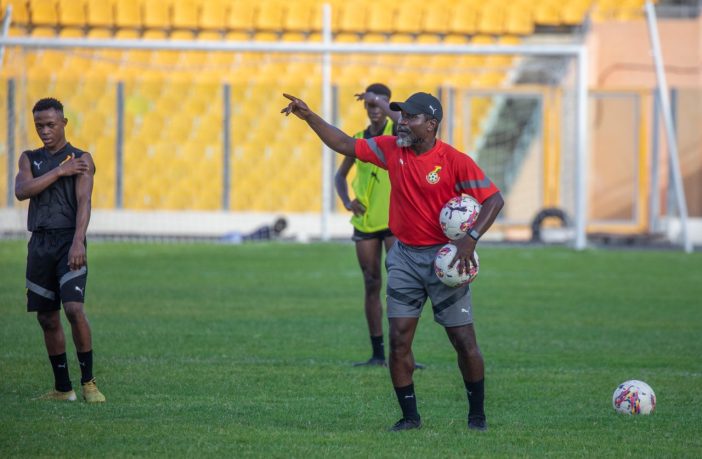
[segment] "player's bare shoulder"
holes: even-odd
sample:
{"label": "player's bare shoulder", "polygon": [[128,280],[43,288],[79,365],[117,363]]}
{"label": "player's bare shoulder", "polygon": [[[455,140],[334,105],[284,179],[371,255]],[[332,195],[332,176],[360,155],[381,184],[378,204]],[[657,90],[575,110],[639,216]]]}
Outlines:
{"label": "player's bare shoulder", "polygon": [[84,160],[88,164],[88,169],[87,174],[91,175],[95,175],[96,168],[94,160],[92,156],[89,152],[81,150],[77,148],[73,147],[74,151],[75,151],[77,160],[79,158]]}

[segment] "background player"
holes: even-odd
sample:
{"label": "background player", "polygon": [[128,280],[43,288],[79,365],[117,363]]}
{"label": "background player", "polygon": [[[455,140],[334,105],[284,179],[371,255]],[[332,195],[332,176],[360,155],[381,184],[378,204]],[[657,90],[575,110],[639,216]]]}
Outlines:
{"label": "background player", "polygon": [[397,137],[383,136],[370,139],[354,139],[323,120],[298,98],[284,94],[291,102],[281,112],[288,116],[291,112],[305,121],[328,147],[342,154],[375,164],[388,170],[391,183],[390,212],[389,225],[397,240],[388,255],[386,263],[388,270],[387,299],[390,328],[390,373],[403,416],[390,430],[396,431],[421,428],[421,418],[418,412],[413,382],[414,360],[411,348],[418,321],[427,298],[431,299],[435,321],[443,326],[457,354],[458,365],[463,378],[469,403],[468,429],[487,430],[487,423],[484,408],[484,362],[478,346],[473,325],[471,294],[469,286],[450,288],[441,283],[434,274],[433,263],[436,252],[447,240],[438,223],[439,210],[447,200],[459,193],[469,193],[483,205],[471,235],[456,241],[457,253],[453,261],[461,272],[465,272],[471,263],[475,264],[474,252],[477,241],[493,223],[504,203],[501,193],[471,158],[435,138],[444,113],[439,100],[427,93],[416,93],[403,103],[391,103],[390,108],[401,113]]}
{"label": "background player", "polygon": [[[335,185],[337,193],[345,208],[353,213],[351,220],[354,229],[352,239],[355,243],[357,258],[363,275],[364,287],[364,307],[372,348],[372,355],[370,359],[354,366],[376,365],[387,366],[385,357],[382,322],[382,305],[380,294],[382,283],[381,263],[383,246],[387,252],[395,241],[394,237],[388,227],[390,184],[387,171],[373,164],[357,160],[353,157],[346,156],[335,174]],[[362,100],[370,122],[366,129],[355,134],[354,138],[371,138],[382,135],[395,135],[395,123],[399,118],[399,113],[388,109],[392,91],[383,83],[376,83],[368,86],[364,92],[356,95],[358,100]],[[355,164],[356,174],[352,183],[355,198],[351,200],[348,193],[347,176]]]}
{"label": "background player", "polygon": [[44,399],[72,401],[77,399],[70,380],[65,349],[65,337],[60,317],[61,302],[70,323],[82,375],[81,380],[83,398],[88,402],[104,402],[105,398],[96,386],[92,371],[93,362],[91,330],[84,311],[84,300],[87,278],[86,234],[91,212],[91,198],[95,168],[91,155],[70,145],[65,138],[66,119],[63,113],[63,105],[54,98],[40,99],[32,109],[36,131],[44,146],[36,150],[23,152],[19,160],[19,171],[16,177],[15,194],[18,200],[30,199],[27,225],[32,234],[29,242],[26,273],[27,309],[31,312],[36,312],[54,374],[55,381],[54,390],[43,396]]}

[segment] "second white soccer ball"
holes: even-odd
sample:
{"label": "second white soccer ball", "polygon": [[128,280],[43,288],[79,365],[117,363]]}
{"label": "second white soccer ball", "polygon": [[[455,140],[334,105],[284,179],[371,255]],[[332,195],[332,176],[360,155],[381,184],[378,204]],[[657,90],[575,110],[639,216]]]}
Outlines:
{"label": "second white soccer ball", "polygon": [[624,414],[635,415],[647,415],[654,411],[656,404],[656,397],[654,391],[647,383],[637,380],[628,380],[619,385],[615,390],[612,397],[612,403],[616,412]]}
{"label": "second white soccer ball", "polygon": [[462,238],[473,226],[478,217],[481,206],[475,199],[467,195],[452,197],[441,209],[439,217],[439,223],[445,235],[451,240],[456,240]]}
{"label": "second white soccer ball", "polygon": [[449,267],[450,262],[452,261],[456,253],[457,249],[455,245],[448,243],[441,248],[437,253],[434,263],[435,273],[442,283],[450,287],[458,287],[468,284],[474,280],[478,274],[479,266],[479,260],[477,252],[473,252],[477,263],[475,266],[471,265],[467,273],[458,273],[458,262],[455,263],[453,267]]}

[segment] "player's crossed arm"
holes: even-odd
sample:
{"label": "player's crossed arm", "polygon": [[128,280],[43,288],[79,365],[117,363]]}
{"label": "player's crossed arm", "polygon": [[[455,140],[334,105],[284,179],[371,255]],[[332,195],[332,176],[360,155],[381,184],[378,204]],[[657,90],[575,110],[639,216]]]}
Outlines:
{"label": "player's crossed arm", "polygon": [[82,157],[78,158],[71,156],[66,159],[60,166],[51,170],[50,172],[37,177],[33,177],[29,158],[26,152],[21,155],[19,162],[19,170],[15,182],[15,195],[18,200],[24,200],[35,196],[43,191],[61,177],[90,173],[94,171],[94,166],[89,158]]}
{"label": "player's crossed arm", "polygon": [[342,131],[328,123],[310,109],[304,101],[294,96],[284,93],[283,96],[290,100],[289,104],[280,111],[286,116],[292,114],[305,121],[325,144],[334,151],[347,156],[355,157],[355,145],[356,139],[349,136]]}

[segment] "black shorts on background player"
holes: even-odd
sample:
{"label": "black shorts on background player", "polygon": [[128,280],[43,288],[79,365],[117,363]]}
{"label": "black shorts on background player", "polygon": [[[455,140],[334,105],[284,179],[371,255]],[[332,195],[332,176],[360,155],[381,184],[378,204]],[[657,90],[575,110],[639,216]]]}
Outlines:
{"label": "black shorts on background player", "polygon": [[87,265],[76,271],[70,271],[68,264],[68,255],[70,247],[73,241],[74,229],[39,231],[32,233],[28,246],[26,277],[27,289],[27,308],[28,312],[59,310],[62,302],[84,302],[86,284],[87,280]]}

